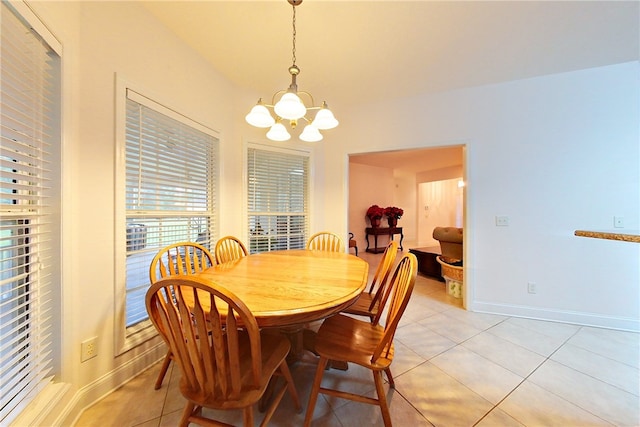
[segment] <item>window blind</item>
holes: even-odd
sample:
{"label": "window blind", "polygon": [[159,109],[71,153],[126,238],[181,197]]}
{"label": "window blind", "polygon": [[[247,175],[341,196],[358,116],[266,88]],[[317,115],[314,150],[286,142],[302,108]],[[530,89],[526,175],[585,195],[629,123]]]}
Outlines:
{"label": "window blind", "polygon": [[309,167],[309,157],[307,153],[291,152],[255,147],[248,147],[248,220],[250,253],[256,253],[274,250],[297,249],[304,248],[308,234]]}
{"label": "window blind", "polygon": [[195,241],[211,249],[211,240],[214,236],[217,186],[218,139],[213,131],[129,89],[126,104],[126,161],[126,202],[126,327],[131,326],[148,319],[144,299],[149,283],[149,265],[158,250],[167,245],[183,241]]}
{"label": "window blind", "polygon": [[58,170],[60,142],[59,124],[60,106],[60,57],[33,28],[38,26],[27,23],[26,18],[34,20],[34,16],[24,17],[10,4],[3,1],[0,6],[0,94],[1,98],[0,123],[0,394],[0,425],[8,425],[52,378],[52,340],[55,317],[59,311],[53,304],[54,285],[59,283],[59,256],[53,245],[59,240],[59,218],[57,209],[60,179]]}

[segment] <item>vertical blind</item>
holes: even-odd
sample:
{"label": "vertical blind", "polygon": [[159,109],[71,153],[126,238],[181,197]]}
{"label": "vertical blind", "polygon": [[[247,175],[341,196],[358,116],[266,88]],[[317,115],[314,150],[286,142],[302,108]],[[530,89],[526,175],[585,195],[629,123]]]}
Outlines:
{"label": "vertical blind", "polygon": [[275,250],[298,249],[304,248],[308,232],[309,167],[309,156],[305,153],[278,151],[253,147],[248,147],[248,219],[250,252],[255,253]]}
{"label": "vertical blind", "polygon": [[126,105],[126,252],[127,256],[126,301],[126,327],[131,326],[148,318],[144,301],[145,294],[149,284],[149,265],[154,255],[164,246],[183,241],[195,241],[211,249],[211,240],[214,236],[217,186],[218,142],[215,132],[148,99],[132,90],[128,90]]}
{"label": "vertical blind", "polygon": [[1,103],[0,122],[1,137],[0,152],[0,425],[8,425],[18,414],[52,378],[52,337],[55,317],[59,311],[53,307],[53,293],[59,282],[59,256],[53,245],[59,241],[59,217],[56,213],[59,193],[60,95],[60,57],[7,2],[0,5],[0,99]]}

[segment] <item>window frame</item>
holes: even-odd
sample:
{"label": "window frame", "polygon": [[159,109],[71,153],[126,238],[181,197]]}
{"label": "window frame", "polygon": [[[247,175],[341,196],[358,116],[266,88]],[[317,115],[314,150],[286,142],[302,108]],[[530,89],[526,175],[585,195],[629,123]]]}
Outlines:
{"label": "window frame", "polygon": [[115,119],[116,123],[115,164],[115,236],[114,254],[115,264],[114,297],[115,312],[114,321],[114,356],[120,355],[156,336],[157,332],[149,318],[131,326],[127,326],[127,315],[126,304],[127,292],[126,287],[127,265],[127,225],[128,212],[126,206],[126,144],[127,92],[132,90],[137,96],[145,99],[143,105],[148,103],[152,109],[197,129],[212,136],[217,139],[218,148],[218,157],[214,166],[214,173],[211,177],[213,189],[212,212],[214,219],[210,238],[213,242],[218,234],[219,220],[218,210],[220,194],[220,163],[219,156],[221,144],[221,138],[219,132],[184,114],[177,111],[159,98],[116,72],[116,106]]}

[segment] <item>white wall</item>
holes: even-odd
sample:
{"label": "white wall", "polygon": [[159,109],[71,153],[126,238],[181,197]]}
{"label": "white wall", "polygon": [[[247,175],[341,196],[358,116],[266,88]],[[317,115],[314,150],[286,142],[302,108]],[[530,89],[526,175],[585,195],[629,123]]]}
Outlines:
{"label": "white wall", "polygon": [[[624,215],[627,227],[639,229],[639,192],[638,103],[639,97],[638,62],[489,86],[343,109],[341,126],[316,147],[312,229],[330,229],[346,234],[348,205],[348,153],[431,146],[467,144],[466,278],[470,291],[465,301],[474,309],[638,330],[639,245],[573,237],[576,228],[608,229],[614,215]],[[71,386],[45,423],[72,421],[79,410],[165,354],[157,339],[114,358],[115,309],[114,296],[114,190],[114,85],[116,72],[148,90],[148,95],[221,132],[222,177],[221,182],[221,228],[232,235],[244,233],[242,179],[244,141],[265,138],[262,134],[243,125],[243,116],[258,96],[233,86],[134,2],[31,2],[33,8],[64,45],[63,74],[64,93],[63,222],[63,275],[62,373],[57,379]],[[99,356],[84,363],[79,362],[81,340],[98,335]],[[494,215],[509,215],[511,227],[495,228]],[[372,203],[402,202],[377,190],[383,197],[371,197]],[[526,281],[538,282],[537,295],[526,294]],[[349,227],[357,228],[356,219],[349,218]],[[407,178],[395,177],[393,182],[405,183]]]}
{"label": "white wall", "polygon": [[[394,177],[392,169],[364,165],[355,163],[351,163],[349,168],[348,219],[348,231],[353,232],[358,245],[359,251],[364,251],[367,246],[365,236],[365,228],[371,226],[366,216],[367,209],[372,205],[376,204],[382,207],[391,206],[394,201]],[[370,247],[374,248],[373,238],[370,236]],[[339,213],[343,210],[337,210]]]}
{"label": "white wall", "polygon": [[[63,279],[62,370],[57,379],[70,386],[45,424],[70,423],[81,409],[163,356],[167,348],[156,338],[120,356],[114,356],[115,316],[114,285],[115,224],[114,185],[115,146],[114,117],[115,73],[144,89],[146,95],[220,132],[222,156],[227,160],[223,163],[221,181],[228,184],[222,189],[221,206],[234,206],[235,215],[222,215],[222,227],[239,227],[236,184],[241,184],[243,145],[237,127],[242,119],[237,119],[235,97],[244,93],[233,86],[208,64],[152,18],[138,2],[53,2],[30,2],[36,12],[63,44],[64,128],[63,169],[65,184],[63,199]],[[80,341],[93,336],[98,336],[98,356],[80,364]],[[253,94],[245,104],[255,102]]]}
{"label": "white wall", "polygon": [[428,182],[418,184],[419,189],[417,210],[418,220],[419,239],[416,246],[425,247],[439,246],[439,242],[432,237],[433,229],[438,226],[449,227],[462,227],[463,189],[458,184],[462,177],[458,178]]}
{"label": "white wall", "polygon": [[[575,229],[611,229],[614,215],[624,216],[627,230],[638,230],[640,216],[639,63],[633,62],[573,72],[368,105],[341,112],[342,120],[339,135],[326,143],[327,165],[333,165],[326,174],[326,188],[338,188],[345,177],[340,160],[346,158],[345,153],[373,152],[411,148],[466,144],[466,189],[465,258],[468,308],[476,310],[634,330],[639,330],[640,244],[580,238],[573,235]],[[510,227],[495,227],[495,215],[508,215]],[[527,294],[528,281],[537,282],[538,294]]]}

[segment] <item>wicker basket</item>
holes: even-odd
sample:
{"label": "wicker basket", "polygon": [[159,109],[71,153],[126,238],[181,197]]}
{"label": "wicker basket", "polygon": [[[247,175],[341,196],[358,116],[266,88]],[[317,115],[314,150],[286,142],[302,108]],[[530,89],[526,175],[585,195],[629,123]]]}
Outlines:
{"label": "wicker basket", "polygon": [[436,257],[437,262],[441,264],[442,274],[443,277],[458,281],[463,281],[463,267],[451,265],[451,263],[460,261],[449,258],[441,256]]}
{"label": "wicker basket", "polygon": [[445,279],[448,294],[453,297],[458,298],[462,298],[463,294],[463,267],[450,264],[460,260],[457,260],[441,256],[435,258],[441,266],[442,275]]}

